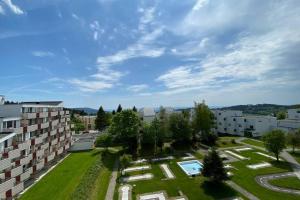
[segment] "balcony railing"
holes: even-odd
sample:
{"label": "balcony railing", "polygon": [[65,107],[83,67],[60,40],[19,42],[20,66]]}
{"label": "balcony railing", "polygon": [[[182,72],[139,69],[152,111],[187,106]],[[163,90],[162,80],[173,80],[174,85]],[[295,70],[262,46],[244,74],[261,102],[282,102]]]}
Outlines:
{"label": "balcony railing", "polygon": [[11,161],[8,157],[7,159],[0,160],[0,172],[4,170],[5,169],[9,168],[11,165]]}
{"label": "balcony railing", "polygon": [[19,184],[12,188],[12,196],[14,196],[21,192],[23,189],[24,191],[24,182],[20,182]]}
{"label": "balcony railing", "polygon": [[12,169],[11,172],[11,177],[15,177],[21,174],[22,174],[23,170],[23,166],[19,166],[17,167]]}
{"label": "balcony railing", "polygon": [[0,184],[0,194],[3,193],[4,193],[10,189],[14,186],[15,180],[13,179],[8,179],[8,180]]}

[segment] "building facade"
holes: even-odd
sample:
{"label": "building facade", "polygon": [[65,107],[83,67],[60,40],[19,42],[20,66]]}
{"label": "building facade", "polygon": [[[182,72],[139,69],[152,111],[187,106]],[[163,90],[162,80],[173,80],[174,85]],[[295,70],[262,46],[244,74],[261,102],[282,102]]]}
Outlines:
{"label": "building facade", "polygon": [[78,116],[79,120],[83,123],[85,127],[85,131],[95,130],[95,121],[97,116]]}
{"label": "building facade", "polygon": [[71,136],[69,111],[64,111],[62,102],[26,102],[15,104],[4,104],[4,100],[0,105],[0,199],[8,199],[13,197],[23,191],[28,180],[36,176],[45,166],[50,165],[52,161],[64,154],[68,150],[72,144]]}
{"label": "building facade", "polygon": [[287,118],[283,120],[278,120],[278,128],[284,131],[289,132],[294,131],[298,129],[300,129],[300,108],[298,109],[289,109],[287,113]]}
{"label": "building facade", "polygon": [[155,119],[156,115],[154,108],[141,108],[138,113],[141,120],[147,123],[150,123]]}

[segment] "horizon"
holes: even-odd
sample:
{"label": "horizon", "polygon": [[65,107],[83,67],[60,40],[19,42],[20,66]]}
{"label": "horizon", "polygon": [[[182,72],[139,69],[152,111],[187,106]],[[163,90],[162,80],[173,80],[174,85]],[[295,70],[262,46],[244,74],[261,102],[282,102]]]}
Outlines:
{"label": "horizon", "polygon": [[70,108],[85,107],[96,109],[101,105],[107,109],[115,109],[119,103],[125,108],[157,107],[161,105],[168,107],[192,107],[194,101],[200,102],[204,99],[210,107],[221,107],[237,105],[262,104],[266,102],[270,104],[289,105],[299,104],[300,98],[300,71],[300,30],[294,27],[300,27],[300,1],[293,0],[283,1],[260,1],[256,0],[234,1],[193,0],[187,1],[145,1],[133,0],[124,5],[121,0],[94,0],[89,2],[61,0],[32,2],[28,0],[2,0],[0,4],[0,54],[2,71],[0,75],[0,94],[5,96],[7,101],[37,101],[62,100],[65,106]]}

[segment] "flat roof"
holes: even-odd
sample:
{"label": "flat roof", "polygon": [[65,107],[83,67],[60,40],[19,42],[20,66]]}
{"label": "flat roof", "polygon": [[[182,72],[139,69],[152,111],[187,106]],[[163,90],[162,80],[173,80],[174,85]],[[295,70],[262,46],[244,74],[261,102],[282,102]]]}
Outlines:
{"label": "flat roof", "polygon": [[62,101],[34,101],[32,102],[21,102],[21,104],[34,105],[51,105],[56,106],[64,102]]}
{"label": "flat roof", "polygon": [[15,133],[0,133],[0,143],[1,143],[11,138],[17,134]]}

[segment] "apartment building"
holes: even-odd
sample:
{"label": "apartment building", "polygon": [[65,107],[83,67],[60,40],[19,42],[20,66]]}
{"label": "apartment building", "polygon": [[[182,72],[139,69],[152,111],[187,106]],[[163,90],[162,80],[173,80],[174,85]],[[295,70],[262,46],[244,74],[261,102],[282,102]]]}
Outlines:
{"label": "apartment building", "polygon": [[147,123],[151,123],[155,118],[156,114],[154,108],[141,108],[139,111],[139,115],[140,119]]}
{"label": "apartment building", "polygon": [[97,116],[78,116],[78,119],[83,123],[85,127],[85,131],[95,130],[95,121]]}
{"label": "apartment building", "polygon": [[72,144],[70,125],[69,111],[64,111],[62,102],[58,101],[44,102],[26,102],[14,104],[4,104],[4,97],[1,96],[0,103],[0,199],[9,199],[14,197],[20,193],[27,186],[28,180],[34,177],[46,166],[50,165],[52,161],[61,156],[69,149]]}
{"label": "apartment building", "polygon": [[270,131],[276,128],[277,128],[277,121],[275,117],[269,116],[243,115],[243,111],[227,110],[213,110],[215,117],[216,128],[215,130],[217,133],[226,134],[238,135],[243,136],[247,133],[251,134],[253,137],[257,137],[268,131]]}
{"label": "apartment building", "polygon": [[278,120],[278,129],[280,129],[287,132],[296,131],[294,130],[300,129],[300,108],[298,109],[289,109],[287,113],[287,118],[283,120]]}

